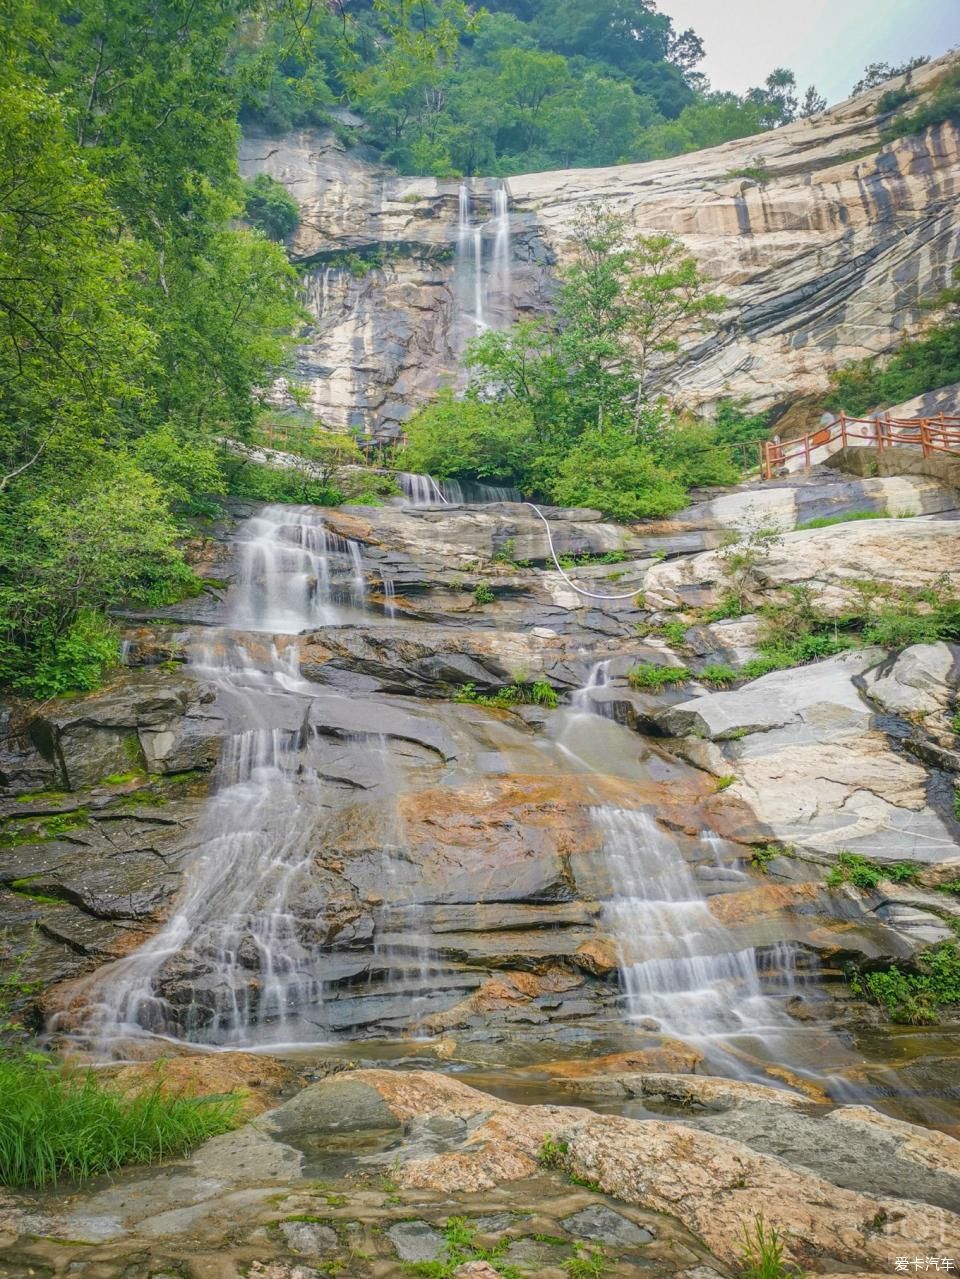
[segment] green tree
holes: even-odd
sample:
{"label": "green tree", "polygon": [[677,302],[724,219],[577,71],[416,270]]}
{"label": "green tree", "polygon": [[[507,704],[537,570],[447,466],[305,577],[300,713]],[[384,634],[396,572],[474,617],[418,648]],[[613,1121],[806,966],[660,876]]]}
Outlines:
{"label": "green tree", "polygon": [[156,342],[139,315],[130,271],[132,247],[116,238],[116,215],[106,198],[103,182],[89,171],[86,154],[69,134],[62,104],[35,84],[20,79],[0,88],[0,351],[0,492],[26,480],[31,469],[52,459],[57,466],[84,465],[91,449],[122,437],[148,400],[142,379],[152,364]]}
{"label": "green tree", "polygon": [[296,230],[299,222],[299,209],[296,202],[283,185],[264,172],[245,183],[244,211],[251,224],[273,240],[284,240]]}
{"label": "green tree", "polygon": [[715,315],[724,308],[725,299],[708,291],[705,279],[696,262],[680,242],[670,235],[663,234],[637,238],[630,250],[630,277],[626,288],[628,300],[627,330],[634,354],[635,400],[635,423],[638,430],[641,412],[648,399],[652,379],[656,371],[658,357],[677,353],[684,337],[709,328]]}

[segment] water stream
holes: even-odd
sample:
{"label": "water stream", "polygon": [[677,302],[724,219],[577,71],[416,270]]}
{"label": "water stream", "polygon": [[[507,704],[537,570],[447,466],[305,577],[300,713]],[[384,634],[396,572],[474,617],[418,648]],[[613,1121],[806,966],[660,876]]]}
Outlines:
{"label": "water stream", "polygon": [[[383,612],[368,606],[361,546],[332,532],[319,509],[266,507],[240,527],[236,540],[237,569],[222,628],[205,630],[191,644],[190,669],[214,689],[227,731],[210,799],[191,835],[181,893],[167,921],[141,948],[81,981],[59,1024],[106,1048],[144,1033],[219,1045],[326,1042],[374,1023],[416,1036],[427,1013],[447,1007],[481,979],[474,970],[432,954],[431,887],[423,888],[417,849],[409,844],[400,801],[406,784],[378,722],[361,732],[349,697],[300,676],[300,634],[321,628],[370,626],[393,613],[392,579],[381,569]],[[791,1022],[781,1004],[793,990],[793,949],[746,945],[712,913],[700,871],[713,892],[741,886],[746,877],[717,837],[705,831],[690,853],[645,810],[614,807],[598,790],[590,817],[602,836],[606,884],[601,922],[619,946],[622,1007],[631,1034],[647,1030],[697,1044],[712,1068],[728,1074],[756,1074],[758,1059],[788,1060]],[[603,714],[613,663],[596,661],[568,707],[553,714],[546,736],[536,739],[492,717],[481,729],[489,767],[499,774],[569,772],[588,779],[601,773],[656,780],[658,764],[636,736]],[[376,821],[367,835],[377,907],[363,960],[335,949],[324,921],[328,895],[344,891],[339,869],[322,872],[330,815],[343,809],[345,787],[361,787]],[[317,734],[318,705],[335,706],[343,730],[335,740]],[[409,476],[405,487],[413,504],[438,496],[428,477]],[[454,879],[449,901],[467,900]]]}
{"label": "water stream", "polygon": [[513,322],[511,217],[509,207],[509,193],[502,183],[493,189],[489,196],[490,217],[479,221],[478,203],[468,182],[462,182],[459,188],[456,239],[456,274],[460,309],[465,318],[466,337],[478,336],[490,329],[506,328]]}

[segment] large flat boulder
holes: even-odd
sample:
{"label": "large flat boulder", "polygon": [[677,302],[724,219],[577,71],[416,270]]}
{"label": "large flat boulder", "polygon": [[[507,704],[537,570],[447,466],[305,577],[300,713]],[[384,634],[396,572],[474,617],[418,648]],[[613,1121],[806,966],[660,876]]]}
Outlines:
{"label": "large flat boulder", "polygon": [[[960,572],[960,522],[945,520],[896,520],[880,519],[842,524],[812,530],[788,532],[759,555],[751,571],[748,598],[761,601],[772,592],[791,586],[807,587],[815,604],[831,616],[841,616],[863,606],[859,583],[867,582],[900,591],[935,587],[942,575]],[[655,606],[678,608],[685,603],[716,602],[731,586],[727,560],[715,550],[693,556],[656,565],[647,572],[645,583],[646,599]]]}
{"label": "large flat boulder", "polygon": [[[450,1077],[423,1072],[366,1070],[320,1082],[256,1123],[281,1140],[313,1141],[355,1126],[405,1132],[404,1142],[390,1150],[401,1186],[448,1195],[481,1191],[534,1176],[548,1140],[555,1165],[627,1204],[678,1217],[726,1266],[739,1264],[744,1229],[762,1204],[766,1224],[782,1232],[787,1260],[803,1265],[879,1272],[892,1256],[925,1249],[960,1231],[960,1216],[941,1204],[960,1176],[960,1142],[859,1111],[844,1119],[808,1120],[790,1107],[753,1099],[737,1099],[742,1110],[769,1111],[772,1123],[792,1124],[792,1135],[778,1140],[784,1156],[774,1155],[740,1140],[685,1123],[630,1119],[571,1107],[517,1105],[486,1095]],[[884,1183],[878,1192],[851,1186],[860,1156],[887,1158],[888,1169],[866,1170],[864,1179]],[[849,1158],[829,1158],[826,1135],[836,1133]],[[824,1148],[817,1150],[814,1137],[823,1123]],[[892,1187],[894,1172],[904,1175],[907,1184]]]}
{"label": "large flat boulder", "polygon": [[772,673],[731,691],[711,693],[665,709],[656,719],[663,732],[680,737],[707,763],[709,742],[721,751],[711,767],[735,778],[722,797],[741,801],[755,814],[758,824],[776,840],[830,854],[850,849],[879,861],[913,861],[933,867],[960,861],[960,848],[948,820],[930,804],[927,769],[894,748],[885,732],[875,726],[871,707],[858,690],[861,680],[871,688],[871,673],[885,661],[880,650],[860,650],[811,665]]}

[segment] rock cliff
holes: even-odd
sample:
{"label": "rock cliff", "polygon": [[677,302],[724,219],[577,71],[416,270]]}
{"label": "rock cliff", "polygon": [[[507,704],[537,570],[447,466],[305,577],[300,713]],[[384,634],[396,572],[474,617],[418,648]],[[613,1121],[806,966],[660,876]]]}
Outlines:
{"label": "rock cliff", "polygon": [[[263,171],[284,182],[301,204],[301,223],[290,244],[293,257],[307,268],[307,299],[314,325],[300,356],[298,377],[309,385],[311,406],[330,424],[391,434],[437,386],[456,377],[458,354],[482,322],[497,325],[549,306],[552,268],[567,255],[573,222],[584,205],[598,200],[618,210],[639,233],[667,232],[681,237],[729,304],[710,339],[692,338],[660,377],[664,392],[705,409],[725,395],[745,396],[756,409],[777,406],[823,388],[830,370],[853,359],[890,350],[922,315],[920,304],[945,284],[959,244],[960,132],[948,123],[899,141],[883,144],[879,89],[788,127],[668,160],[601,169],[546,172],[513,177],[506,183],[510,205],[508,254],[496,242],[504,228],[494,215],[497,182],[476,178],[469,183],[470,207],[464,211],[458,182],[397,177],[327,133],[303,132],[277,137],[249,135],[241,146],[241,168],[247,176]],[[913,88],[929,88],[945,70],[943,59],[914,73]]]}

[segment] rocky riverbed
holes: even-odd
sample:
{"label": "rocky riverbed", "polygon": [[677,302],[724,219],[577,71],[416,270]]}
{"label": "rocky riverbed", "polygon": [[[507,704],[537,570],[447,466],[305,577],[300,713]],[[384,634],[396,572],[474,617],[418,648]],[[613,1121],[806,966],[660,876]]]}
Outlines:
{"label": "rocky riverbed", "polygon": [[[554,568],[537,515],[518,503],[268,514],[241,507],[201,549],[205,574],[223,584],[196,601],[125,620],[128,666],[99,694],[4,712],[0,915],[16,946],[31,935],[25,976],[42,984],[35,1010],[59,1047],[95,1060],[145,1058],[125,1086],[141,1086],[155,1057],[171,1057],[168,1084],[217,1093],[243,1087],[261,1116],[185,1161],[76,1194],[10,1201],[2,1275],[313,1277],[318,1274],[388,1275],[419,1259],[554,1276],[581,1249],[602,1243],[613,1274],[730,1272],[756,1209],[784,1231],[794,1261],[817,1272],[889,1272],[897,1255],[950,1246],[957,1230],[958,1024],[893,1028],[848,988],[846,965],[882,966],[955,936],[960,850],[952,789],[960,766],[954,727],[959,651],[946,643],[863,649],[719,690],[696,679],[708,662],[740,666],[756,653],[759,609],[801,585],[819,609],[840,617],[864,578],[906,589],[960,570],[955,495],[928,478],[853,480],[828,472],[800,482],[709,495],[669,523],[622,528],[583,511],[547,511],[568,578]],[[723,539],[774,523],[783,529],[743,586],[742,616],[710,622],[709,610],[728,588]],[[914,867],[910,882],[827,883],[830,870],[847,854]],[[690,677],[658,693],[631,686],[626,673],[639,663],[690,668]],[[482,699],[540,681],[556,690],[560,705]],[[913,515],[788,531],[815,518],[866,510]],[[474,1220],[469,1248],[450,1221]]]}

